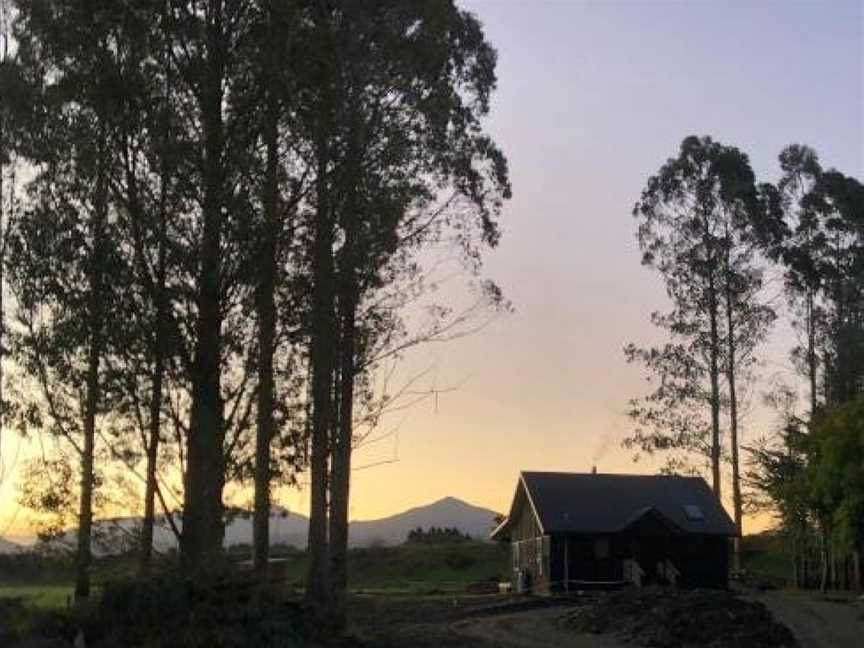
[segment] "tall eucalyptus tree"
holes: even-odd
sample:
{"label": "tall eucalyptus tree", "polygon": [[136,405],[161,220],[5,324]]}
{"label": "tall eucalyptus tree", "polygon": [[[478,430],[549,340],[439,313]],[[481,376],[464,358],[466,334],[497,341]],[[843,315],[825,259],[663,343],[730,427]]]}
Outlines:
{"label": "tall eucalyptus tree", "polygon": [[19,360],[38,381],[49,415],[48,429],[67,439],[80,455],[80,473],[76,599],[89,596],[94,487],[97,480],[95,460],[98,417],[103,414],[113,388],[107,368],[112,332],[121,329],[126,301],[121,298],[124,285],[128,285],[129,272],[116,243],[116,215],[109,199],[110,177],[114,160],[111,142],[117,98],[114,58],[121,45],[108,27],[113,17],[109,7],[83,7],[73,2],[19,3],[16,30],[20,59],[38,95],[34,109],[43,118],[27,152],[38,173],[28,188],[29,202],[12,234],[8,271],[18,307],[19,330],[14,339]]}
{"label": "tall eucalyptus tree", "polygon": [[[416,264],[412,256],[430,242],[451,240],[472,263],[479,263],[480,246],[497,244],[499,233],[495,219],[510,190],[504,157],[482,129],[481,119],[489,110],[489,97],[495,85],[495,55],[475,18],[449,2],[426,3],[334,3],[328,12],[316,13],[316,43],[324,48],[317,60],[326,81],[316,97],[323,107],[314,111],[315,150],[318,163],[312,270],[311,364],[313,375],[313,507],[310,528],[310,598],[338,624],[344,622],[349,493],[357,374],[370,363],[371,341],[395,323],[369,306],[375,292],[401,273],[411,273]],[[315,445],[331,434],[329,471],[323,457],[327,448]],[[439,201],[444,194],[453,194],[448,206],[442,206]],[[330,384],[338,386],[338,399],[331,401]],[[338,355],[325,344],[336,339]],[[329,508],[323,494],[329,485]]]}
{"label": "tall eucalyptus tree", "polygon": [[653,313],[652,322],[669,333],[671,341],[661,348],[641,349],[631,344],[625,350],[628,360],[644,364],[661,382],[646,399],[632,401],[631,416],[639,427],[624,444],[647,452],[664,451],[694,452],[708,457],[715,494],[721,497],[722,405],[729,403],[735,517],[740,529],[741,511],[738,458],[738,387],[755,348],[765,337],[775,314],[758,299],[763,277],[756,260],[764,209],[747,156],[735,149],[706,138],[688,137],[682,142],[678,157],[670,160],[651,178],[632,214],[640,220],[638,234],[643,264],[660,272],[674,309],[667,314]]}

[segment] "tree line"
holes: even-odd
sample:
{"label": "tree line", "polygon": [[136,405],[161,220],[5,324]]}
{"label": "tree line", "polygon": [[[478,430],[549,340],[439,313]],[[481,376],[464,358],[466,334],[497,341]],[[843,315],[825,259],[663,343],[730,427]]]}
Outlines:
{"label": "tree line", "polygon": [[[58,440],[57,447],[75,457],[75,467],[51,454],[29,471],[23,500],[37,509],[59,510],[75,501],[77,541],[76,599],[89,596],[93,509],[112,496],[112,476],[140,475],[144,514],[140,542],[140,571],[150,570],[155,513],[160,509],[179,538],[181,568],[189,577],[208,577],[222,555],[228,484],[254,485],[254,569],[261,582],[267,581],[271,490],[308,472],[310,499],[308,602],[323,623],[344,624],[348,514],[352,454],[364,426],[373,426],[396,396],[376,389],[376,372],[416,343],[450,338],[471,329],[474,316],[507,306],[499,289],[480,275],[482,252],[499,242],[498,215],[510,192],[506,159],[482,126],[496,82],[496,55],[476,18],[450,1],[230,0],[108,0],[93,2],[4,0],[0,92],[0,265],[9,303],[0,308],[6,385],[2,400],[4,425]],[[456,259],[471,279],[472,297],[465,309],[428,302],[441,252]]]}
{"label": "tree line", "polygon": [[[645,453],[666,452],[668,471],[709,470],[716,495],[722,497],[721,481],[726,461],[730,466],[734,519],[740,534],[745,505],[778,513],[782,531],[790,540],[795,584],[813,584],[816,570],[823,588],[840,563],[847,565],[845,583],[861,584],[860,552],[864,544],[864,483],[861,478],[864,382],[864,187],[858,179],[822,166],[815,151],[803,145],[789,145],[778,156],[780,177],[776,183],[758,182],[745,152],[707,137],[687,137],[677,153],[650,179],[634,209],[643,264],[661,274],[672,308],[651,314],[651,321],[668,336],[664,345],[642,348],[632,344],[624,348],[628,360],[646,367],[657,385],[647,396],[631,400],[629,413],[636,426],[624,446]],[[784,310],[799,342],[790,350],[793,379],[775,386],[765,397],[784,422],[778,435],[762,434],[743,446],[740,438],[760,366],[760,350]],[[805,577],[808,553],[817,555],[820,566]],[[736,540],[735,569],[740,569],[740,549]],[[747,453],[742,471],[741,450]]]}
{"label": "tree line", "polygon": [[433,545],[469,542],[473,539],[470,534],[461,532],[458,527],[442,527],[432,526],[426,529],[419,526],[409,532],[406,538],[406,543],[413,544],[429,544]]}

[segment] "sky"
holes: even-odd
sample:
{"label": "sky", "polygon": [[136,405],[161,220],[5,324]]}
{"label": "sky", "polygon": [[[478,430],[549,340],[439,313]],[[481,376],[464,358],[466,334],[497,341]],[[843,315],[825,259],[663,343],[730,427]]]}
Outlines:
{"label": "sky", "polygon": [[[520,470],[590,470],[595,463],[601,472],[654,472],[657,463],[636,462],[619,445],[631,428],[625,414],[627,401],[648,391],[643,372],[625,363],[621,347],[628,342],[649,343],[658,339],[647,320],[650,312],[667,306],[659,277],[640,266],[631,209],[646,181],[676,150],[684,136],[705,134],[746,151],[760,181],[777,179],[777,154],[789,143],[804,143],[816,149],[824,165],[864,178],[864,1],[817,2],[581,2],[462,0],[459,4],[479,16],[488,39],[498,51],[498,85],[487,127],[509,159],[513,194],[501,217],[503,236],[499,247],[485,256],[484,274],[500,284],[515,310],[471,337],[413,351],[398,369],[394,382],[426,372],[415,387],[442,392],[386,419],[379,440],[356,453],[350,516],[356,519],[378,518],[449,495],[506,512]],[[782,323],[765,351],[764,377],[794,378],[786,354],[794,339]],[[16,494],[8,478],[0,488],[0,533],[26,534],[20,515],[13,524]],[[758,392],[744,428],[744,441],[771,431],[772,417],[758,407]],[[279,491],[279,502],[298,513],[307,510],[308,489]],[[463,299],[459,280],[444,286],[443,298]],[[744,530],[759,528],[765,521],[749,520]],[[7,458],[13,441],[6,434]]]}

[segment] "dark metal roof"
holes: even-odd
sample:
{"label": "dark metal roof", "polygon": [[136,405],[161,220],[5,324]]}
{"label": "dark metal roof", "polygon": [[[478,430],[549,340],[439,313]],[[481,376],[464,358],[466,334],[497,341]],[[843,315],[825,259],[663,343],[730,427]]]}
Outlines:
{"label": "dark metal roof", "polygon": [[[624,530],[650,510],[655,511],[684,532],[698,534],[733,536],[737,535],[734,524],[702,477],[655,475],[595,474],[548,472],[522,472],[521,478],[544,533],[614,533]],[[695,506],[703,513],[703,519],[693,519],[687,515],[684,506]]]}

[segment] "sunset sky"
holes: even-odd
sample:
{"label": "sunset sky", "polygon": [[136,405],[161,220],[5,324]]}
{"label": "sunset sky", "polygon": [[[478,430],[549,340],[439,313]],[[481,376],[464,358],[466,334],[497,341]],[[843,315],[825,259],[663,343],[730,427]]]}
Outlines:
{"label": "sunset sky", "polygon": [[[478,0],[459,3],[478,15],[499,55],[498,86],[487,127],[509,158],[514,195],[502,214],[502,245],[487,256],[484,272],[501,286],[516,309],[472,337],[415,351],[408,357],[395,376],[399,381],[429,370],[417,388],[455,388],[388,418],[382,429],[396,432],[358,453],[356,465],[383,463],[354,473],[351,517],[376,518],[449,495],[498,510],[506,510],[519,469],[585,471],[596,463],[603,472],[651,472],[651,462],[634,463],[619,444],[630,428],[624,413],[628,399],[646,392],[643,373],[625,363],[621,349],[625,343],[657,340],[647,315],[667,305],[659,277],[640,266],[630,211],[645,182],[689,134],[706,134],[746,151],[760,180],[776,180],[778,152],[795,141],[815,147],[824,165],[864,178],[864,5],[863,1],[789,2],[558,2]],[[781,324],[766,351],[765,376],[793,377],[786,356],[794,337]],[[12,522],[17,496],[11,479],[0,486],[0,533],[26,534],[23,512]],[[769,431],[773,420],[757,401],[746,422],[745,440]],[[281,492],[280,501],[291,510],[305,511],[308,490]],[[4,455],[8,462],[16,442],[6,433]],[[462,292],[459,280],[443,287],[458,299]]]}

